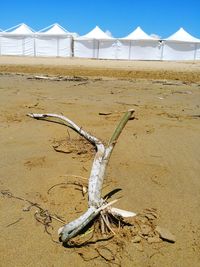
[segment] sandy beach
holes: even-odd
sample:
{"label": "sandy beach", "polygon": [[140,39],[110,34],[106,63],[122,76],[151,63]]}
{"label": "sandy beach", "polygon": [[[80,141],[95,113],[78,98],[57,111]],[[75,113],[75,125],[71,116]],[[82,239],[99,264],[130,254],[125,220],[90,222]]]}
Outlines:
{"label": "sandy beach", "polygon": [[98,76],[127,79],[139,78],[154,79],[167,79],[194,82],[200,81],[200,61],[171,62],[173,61],[166,62],[158,61],[144,61],[100,60],[90,59],[68,58],[52,58],[18,57],[1,56],[0,61],[0,71],[4,72],[35,73],[40,73],[55,75],[77,75],[93,77]]}
{"label": "sandy beach", "polygon": [[[51,58],[0,57],[0,136],[1,140],[0,179],[1,198],[0,207],[1,218],[0,225],[1,232],[0,243],[1,266],[56,266],[112,266],[161,267],[179,267],[198,266],[200,261],[200,148],[200,62],[146,62]],[[26,116],[27,113],[52,113],[63,114],[106,143],[124,112],[131,108],[135,109],[135,119],[128,122],[116,145],[108,167],[103,195],[116,188],[121,188],[120,199],[116,205],[121,208],[139,213],[146,209],[156,209],[158,225],[168,229],[177,238],[174,244],[168,242],[150,243],[145,240],[135,243],[130,240],[125,241],[123,249],[119,248],[115,261],[106,250],[102,256],[97,255],[86,246],[81,248],[65,248],[58,240],[57,229],[63,225],[54,219],[46,232],[43,224],[37,220],[38,207],[29,203],[36,203],[52,214],[58,215],[67,222],[77,217],[87,209],[87,198],[72,184],[65,184],[69,182],[87,183],[94,155],[92,148],[81,141],[78,135],[68,128],[59,124],[35,120]],[[80,77],[80,79],[60,81],[34,79],[34,75],[39,75]],[[56,152],[54,146],[60,144],[65,140],[71,145],[65,153]],[[104,241],[94,244],[94,248],[101,248],[105,245]]]}

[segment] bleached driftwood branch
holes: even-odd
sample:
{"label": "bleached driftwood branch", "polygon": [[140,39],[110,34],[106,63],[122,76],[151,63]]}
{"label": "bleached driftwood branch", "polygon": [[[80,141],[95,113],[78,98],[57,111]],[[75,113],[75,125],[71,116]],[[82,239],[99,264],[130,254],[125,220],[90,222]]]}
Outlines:
{"label": "bleached driftwood branch", "polygon": [[104,214],[107,213],[124,218],[127,217],[131,217],[136,215],[135,213],[111,207],[116,201],[108,203],[102,199],[101,194],[105,173],[106,167],[114,147],[120,134],[128,121],[131,117],[134,111],[131,109],[126,112],[120,121],[113,134],[108,144],[107,149],[104,145],[100,140],[86,132],[86,131],[64,116],[55,114],[36,114],[30,113],[26,115],[36,119],[54,118],[59,119],[86,139],[96,147],[96,154],[93,163],[91,171],[89,180],[88,193],[88,209],[85,213],[75,220],[65,225],[58,230],[62,242],[66,242],[76,235],[100,213],[105,219]]}

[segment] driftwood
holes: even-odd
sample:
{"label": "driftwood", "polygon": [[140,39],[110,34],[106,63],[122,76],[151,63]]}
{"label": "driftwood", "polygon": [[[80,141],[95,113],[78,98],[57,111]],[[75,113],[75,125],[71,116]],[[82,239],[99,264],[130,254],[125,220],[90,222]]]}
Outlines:
{"label": "driftwood", "polygon": [[83,77],[75,76],[50,76],[44,75],[46,76],[40,75],[35,75],[37,76],[29,77],[28,78],[28,79],[41,80],[56,81],[74,81],[78,82],[83,81],[87,81],[88,79]]}
{"label": "driftwood", "polygon": [[65,225],[58,230],[58,233],[62,242],[68,242],[72,238],[76,236],[92,221],[100,214],[102,224],[101,229],[109,229],[112,233],[112,229],[109,222],[108,218],[109,214],[120,220],[121,218],[132,217],[137,215],[133,212],[118,209],[111,206],[118,200],[115,200],[109,203],[101,197],[101,193],[105,174],[106,167],[114,147],[120,134],[128,121],[131,117],[135,110],[131,109],[126,112],[120,121],[113,134],[109,142],[107,147],[98,139],[88,133],[80,127],[70,120],[64,116],[55,114],[36,114],[30,113],[26,115],[36,119],[47,119],[52,118],[57,119],[62,121],[62,124],[64,124],[71,128],[86,139],[92,144],[96,147],[96,154],[93,163],[89,179],[88,192],[88,210],[82,215],[78,218],[71,222]]}

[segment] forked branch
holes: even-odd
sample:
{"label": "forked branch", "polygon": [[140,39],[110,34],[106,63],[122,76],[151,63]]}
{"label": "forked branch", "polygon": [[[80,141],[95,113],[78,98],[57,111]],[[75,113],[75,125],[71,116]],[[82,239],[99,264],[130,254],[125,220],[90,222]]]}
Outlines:
{"label": "forked branch", "polygon": [[109,159],[119,136],[129,119],[131,118],[135,110],[131,109],[126,112],[120,121],[113,134],[109,142],[107,147],[98,139],[87,132],[66,117],[62,115],[52,114],[36,114],[30,113],[26,115],[36,119],[43,119],[54,118],[59,120],[75,131],[86,139],[96,147],[96,152],[91,171],[89,179],[88,192],[88,209],[85,213],[75,220],[65,225],[58,230],[62,242],[68,242],[72,238],[79,234],[81,230],[103,211],[105,215],[105,213],[109,213],[115,216],[123,217],[131,217],[136,215],[135,213],[118,209],[111,206],[116,201],[108,203],[102,199],[101,194],[105,173],[106,168],[108,164]]}

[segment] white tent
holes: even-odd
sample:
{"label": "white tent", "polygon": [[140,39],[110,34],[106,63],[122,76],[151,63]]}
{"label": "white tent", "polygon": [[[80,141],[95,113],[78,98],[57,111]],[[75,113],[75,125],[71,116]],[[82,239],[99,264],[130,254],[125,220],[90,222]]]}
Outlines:
{"label": "white tent", "polygon": [[180,28],[180,29],[169,37],[165,39],[165,42],[163,52],[163,60],[191,60],[200,59],[200,39],[198,39],[194,37],[187,32],[182,28]]}
{"label": "white tent", "polygon": [[121,44],[122,44],[120,49],[121,51],[121,55],[125,58],[123,59],[142,60],[159,60],[161,59],[162,51],[162,42],[161,42],[157,39],[152,37],[144,32],[140,27],[137,27],[136,29],[127,36],[123,38],[120,39]]}
{"label": "white tent", "polygon": [[30,27],[23,23],[22,23],[7,30],[2,33],[1,34],[1,55],[14,55],[29,56],[33,56],[34,54],[34,32]]}
{"label": "white tent", "polygon": [[0,55],[34,56],[39,56],[70,57],[70,56],[86,58],[113,59],[140,60],[200,60],[200,39],[194,37],[181,28],[169,37],[164,39],[155,38],[147,34],[139,27],[124,38],[114,38],[102,30],[97,26],[88,33],[82,36],[79,36],[75,33],[69,32],[57,23],[51,25],[46,28],[36,32],[24,23],[23,23],[3,31],[0,28]]}
{"label": "white tent", "polygon": [[74,39],[74,55],[75,57],[94,58],[101,58],[102,54],[102,50],[100,47],[100,43],[103,41],[110,40],[114,39],[113,38],[109,36],[104,32],[97,26],[95,28],[85,35],[78,37]]}
{"label": "white tent", "polygon": [[38,56],[43,56],[62,57],[68,57],[72,56],[72,37],[75,36],[75,33],[71,33],[66,30],[61,26],[59,24],[55,23],[55,24],[51,25],[44,29],[43,29],[36,33],[35,40],[35,55]]}

